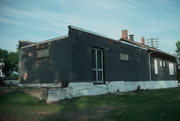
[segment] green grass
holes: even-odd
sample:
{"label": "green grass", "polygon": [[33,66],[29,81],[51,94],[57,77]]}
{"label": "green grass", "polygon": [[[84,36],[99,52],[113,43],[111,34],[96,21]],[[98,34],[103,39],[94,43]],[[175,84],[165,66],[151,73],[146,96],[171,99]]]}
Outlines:
{"label": "green grass", "polygon": [[0,95],[0,120],[5,121],[11,120],[16,121],[22,120],[29,121],[69,121],[67,120],[74,121],[78,120],[83,121],[89,121],[93,120],[98,121],[154,121],[180,121],[180,88],[170,88],[172,89],[149,90],[143,91],[129,92],[122,95],[117,95],[109,94],[105,95],[84,97],[61,101],[57,104],[46,104],[45,101],[40,101],[33,97],[24,94],[16,93],[12,94]]}

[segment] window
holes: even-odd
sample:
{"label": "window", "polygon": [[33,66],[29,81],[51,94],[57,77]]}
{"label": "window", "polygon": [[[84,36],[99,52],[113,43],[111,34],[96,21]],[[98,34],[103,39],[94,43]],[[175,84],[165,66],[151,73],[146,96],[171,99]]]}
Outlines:
{"label": "window", "polygon": [[160,65],[162,68],[162,61],[160,61]]}
{"label": "window", "polygon": [[0,76],[2,76],[2,70],[0,70]]}
{"label": "window", "polygon": [[174,68],[173,63],[169,63],[169,73],[170,75],[174,75]]}
{"label": "window", "polygon": [[49,48],[44,48],[46,49],[42,49],[36,50],[36,58],[41,58],[50,56],[49,55]]}
{"label": "window", "polygon": [[163,67],[166,67],[166,62],[164,60],[163,65]]}
{"label": "window", "polygon": [[103,82],[103,50],[95,48],[92,48],[92,78],[94,82],[101,83]]}
{"label": "window", "polygon": [[125,61],[129,61],[129,59],[128,54],[126,54],[120,53],[120,60]]}
{"label": "window", "polygon": [[155,74],[158,74],[158,69],[157,60],[154,60],[154,64]]}

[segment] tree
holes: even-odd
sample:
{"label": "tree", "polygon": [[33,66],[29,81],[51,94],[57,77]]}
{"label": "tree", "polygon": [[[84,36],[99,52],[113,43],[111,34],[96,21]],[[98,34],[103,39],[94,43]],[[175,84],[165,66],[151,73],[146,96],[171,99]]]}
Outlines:
{"label": "tree", "polygon": [[177,56],[180,56],[180,43],[179,39],[176,43],[176,45],[177,51],[176,49]]}
{"label": "tree", "polygon": [[177,78],[179,81],[180,83],[180,71],[179,67],[180,63],[180,42],[179,39],[176,43],[176,47],[177,61]]}
{"label": "tree", "polygon": [[178,65],[180,62],[180,42],[179,39],[176,43],[176,52],[178,59]]}
{"label": "tree", "polygon": [[7,76],[5,77],[9,77],[13,72],[17,72],[18,70],[18,52],[9,52],[6,50],[0,49],[0,58],[4,59],[5,66],[1,69],[3,69],[3,73]]}

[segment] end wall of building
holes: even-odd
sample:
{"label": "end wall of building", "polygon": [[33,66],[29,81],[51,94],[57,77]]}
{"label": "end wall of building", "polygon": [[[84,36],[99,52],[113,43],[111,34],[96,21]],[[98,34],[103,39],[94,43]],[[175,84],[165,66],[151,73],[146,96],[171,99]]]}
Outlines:
{"label": "end wall of building", "polygon": [[[19,63],[20,69],[20,76],[21,84],[44,83],[57,83],[61,82],[64,83],[68,82],[72,80],[72,68],[71,49],[71,43],[69,39],[70,38],[64,38],[64,39],[52,41],[28,47],[22,48],[20,50],[20,58]],[[48,57],[40,58],[36,58],[36,51],[44,48],[48,48],[49,50],[49,55]],[[28,79],[24,80],[24,74],[27,73],[27,78]]]}

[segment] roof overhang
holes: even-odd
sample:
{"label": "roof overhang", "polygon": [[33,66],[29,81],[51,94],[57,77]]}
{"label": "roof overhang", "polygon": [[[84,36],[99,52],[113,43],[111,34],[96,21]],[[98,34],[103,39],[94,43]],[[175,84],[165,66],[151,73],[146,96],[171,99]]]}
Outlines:
{"label": "roof overhang", "polygon": [[129,43],[139,46],[143,48],[145,48],[149,51],[151,52],[155,52],[167,55],[172,57],[177,58],[175,55],[172,55],[168,53],[158,49],[145,45],[141,44],[142,43],[137,42],[127,39],[122,38],[118,41],[123,41]]}
{"label": "roof overhang", "polygon": [[46,43],[58,40],[64,39],[70,37],[67,35],[65,36],[59,37],[51,39],[46,40],[41,42],[33,43],[29,45],[21,47],[23,48],[21,49],[34,46]]}

